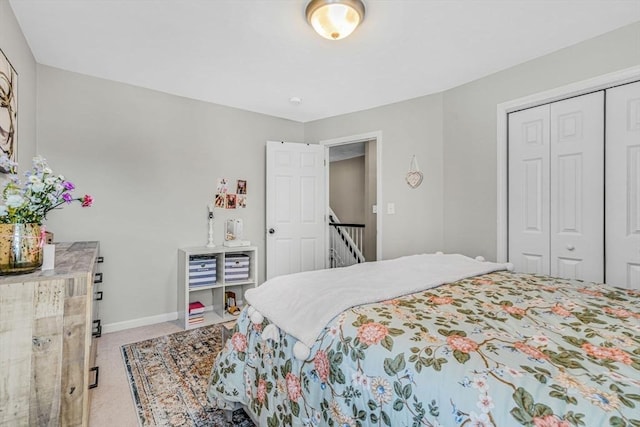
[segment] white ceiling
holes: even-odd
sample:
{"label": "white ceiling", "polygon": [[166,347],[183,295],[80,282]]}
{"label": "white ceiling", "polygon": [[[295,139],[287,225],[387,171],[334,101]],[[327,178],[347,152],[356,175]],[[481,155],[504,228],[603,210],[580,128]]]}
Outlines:
{"label": "white ceiling", "polygon": [[[307,0],[9,0],[37,61],[42,64],[183,96],[303,122],[370,108],[445,90],[640,20],[640,0],[365,0],[366,16],[363,25],[349,38],[337,42],[324,39],[314,33],[303,16]],[[293,96],[302,98],[300,106],[289,103]]]}

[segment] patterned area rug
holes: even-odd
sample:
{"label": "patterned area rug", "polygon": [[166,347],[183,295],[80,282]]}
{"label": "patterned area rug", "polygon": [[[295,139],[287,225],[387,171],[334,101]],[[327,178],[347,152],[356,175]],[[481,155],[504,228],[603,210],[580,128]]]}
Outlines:
{"label": "patterned area rug", "polygon": [[254,427],[250,419],[242,409],[235,411],[231,422],[227,421],[224,411],[211,408],[206,396],[206,390],[210,373],[215,357],[222,347],[220,326],[213,325],[173,334],[122,346],[122,353],[141,427],[169,426],[176,427],[226,426]]}

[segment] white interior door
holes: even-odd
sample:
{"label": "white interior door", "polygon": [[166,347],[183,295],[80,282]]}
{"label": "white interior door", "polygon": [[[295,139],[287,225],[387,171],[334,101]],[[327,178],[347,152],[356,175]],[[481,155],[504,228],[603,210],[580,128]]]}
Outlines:
{"label": "white interior door", "polygon": [[509,261],[513,263],[515,271],[529,273],[548,274],[550,270],[549,223],[549,104],[509,114],[509,193],[509,217],[508,237]]}
{"label": "white interior door", "polygon": [[267,228],[266,241],[266,273],[267,279],[281,275],[324,268],[326,255],[325,244],[325,200],[324,147],[317,144],[275,142],[269,141],[267,145],[266,186],[266,224]]}
{"label": "white interior door", "polygon": [[640,289],[640,81],[607,90],[606,195],[606,283],[616,286]]}
{"label": "white interior door", "polygon": [[552,103],[550,109],[551,118],[550,123],[550,184],[551,233],[550,250],[550,274],[555,277],[601,282],[604,278],[604,91],[593,93]]}

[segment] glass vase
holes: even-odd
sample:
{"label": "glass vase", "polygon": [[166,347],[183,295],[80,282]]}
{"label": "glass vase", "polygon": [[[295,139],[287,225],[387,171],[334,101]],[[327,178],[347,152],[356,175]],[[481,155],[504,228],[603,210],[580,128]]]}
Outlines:
{"label": "glass vase", "polygon": [[36,224],[0,224],[0,275],[19,274],[32,272],[41,267],[43,260],[43,238],[40,225]]}

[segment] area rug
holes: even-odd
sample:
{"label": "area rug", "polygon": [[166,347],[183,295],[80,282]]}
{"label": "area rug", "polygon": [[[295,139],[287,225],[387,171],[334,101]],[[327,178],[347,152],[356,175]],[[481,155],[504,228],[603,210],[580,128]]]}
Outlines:
{"label": "area rug", "polygon": [[220,326],[213,325],[160,337],[122,346],[122,353],[140,425],[144,427],[159,427],[163,426],[182,427],[227,426],[253,427],[254,425],[242,409],[235,411],[231,422],[227,421],[224,411],[211,408],[206,396],[206,391],[209,376],[215,357],[222,347]]}

